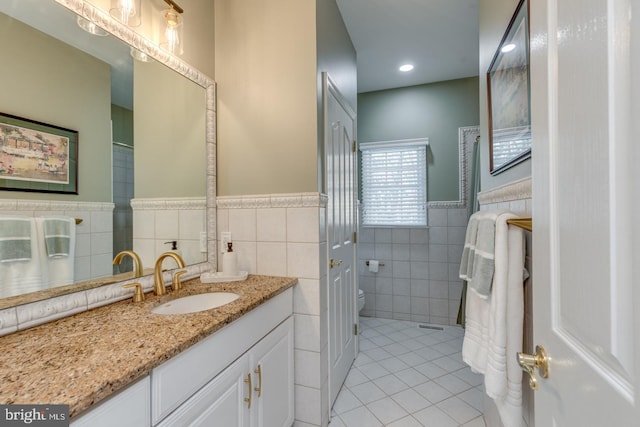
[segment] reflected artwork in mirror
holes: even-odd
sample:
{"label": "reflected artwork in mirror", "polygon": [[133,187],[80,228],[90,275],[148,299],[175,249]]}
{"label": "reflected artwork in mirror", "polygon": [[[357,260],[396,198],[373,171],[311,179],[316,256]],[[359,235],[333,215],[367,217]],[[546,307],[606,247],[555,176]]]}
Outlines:
{"label": "reflected artwork in mirror", "polygon": [[495,175],[531,157],[530,77],[529,68],[529,39],[528,6],[527,0],[521,0],[500,43],[487,73],[489,125],[490,174]]}
{"label": "reflected artwork in mirror", "polygon": [[[152,273],[153,263],[159,254],[173,249],[178,251],[189,265],[200,271],[215,263],[215,251],[207,250],[215,245],[215,207],[207,208],[207,196],[215,198],[215,168],[207,168],[207,161],[215,155],[215,88],[213,80],[130,29],[113,20],[108,13],[83,0],[58,0],[51,2],[36,0],[11,0],[0,3],[0,27],[5,35],[12,32],[11,43],[3,43],[3,56],[12,58],[13,67],[1,67],[0,78],[10,84],[0,100],[0,111],[79,131],[79,182],[77,195],[0,191],[0,215],[37,218],[58,217],[78,218],[82,221],[75,228],[74,280],[51,289],[44,287],[37,291],[0,299],[0,309],[121,281],[132,277],[133,262],[129,256],[113,265],[114,256],[124,250],[134,250],[141,258],[145,276]],[[107,36],[90,34],[77,25],[79,18],[107,31]],[[148,62],[135,61],[130,51],[153,59]]]}

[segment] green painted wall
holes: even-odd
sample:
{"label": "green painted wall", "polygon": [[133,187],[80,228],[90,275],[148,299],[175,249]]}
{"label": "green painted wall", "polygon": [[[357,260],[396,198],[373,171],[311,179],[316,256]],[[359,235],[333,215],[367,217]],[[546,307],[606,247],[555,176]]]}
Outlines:
{"label": "green painted wall", "polygon": [[111,138],[110,115],[111,103],[109,66],[105,63],[3,14],[0,14],[0,34],[3,64],[0,68],[0,81],[2,85],[2,93],[0,97],[0,111],[9,114],[78,131],[78,195],[69,195],[46,193],[27,193],[18,191],[0,192],[0,197],[21,199],[86,201],[105,202],[111,201]]}
{"label": "green painted wall", "polygon": [[478,77],[467,78],[422,85],[358,94],[358,139],[359,143],[429,137],[428,170],[428,201],[450,201],[459,199],[459,177],[458,128],[479,125],[479,110]]}

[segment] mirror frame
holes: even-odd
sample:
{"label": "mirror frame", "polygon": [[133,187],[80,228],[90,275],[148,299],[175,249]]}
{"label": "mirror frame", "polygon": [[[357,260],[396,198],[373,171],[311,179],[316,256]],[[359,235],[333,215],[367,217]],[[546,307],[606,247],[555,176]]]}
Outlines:
{"label": "mirror frame", "polygon": [[[104,29],[113,36],[147,54],[157,61],[204,88],[206,93],[206,154],[207,158],[206,177],[206,219],[207,241],[207,261],[187,266],[187,273],[182,277],[186,279],[196,277],[206,271],[215,271],[217,264],[216,241],[216,133],[215,129],[216,115],[216,86],[215,81],[192,66],[179,58],[160,49],[158,45],[127,27],[111,17],[108,12],[98,8],[85,0],[54,0],[54,2]],[[99,287],[112,284],[131,280],[131,273],[124,273],[119,275],[86,281],[63,286],[0,299],[0,310]]]}

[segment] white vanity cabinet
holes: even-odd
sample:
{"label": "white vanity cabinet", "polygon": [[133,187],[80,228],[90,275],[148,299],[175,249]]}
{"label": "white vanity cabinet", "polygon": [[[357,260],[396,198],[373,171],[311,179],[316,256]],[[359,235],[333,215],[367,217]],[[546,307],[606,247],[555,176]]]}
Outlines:
{"label": "white vanity cabinet", "polygon": [[160,423],[157,427],[208,427],[213,426],[236,427],[290,427],[294,420],[293,392],[293,319],[290,317],[212,380]]}
{"label": "white vanity cabinet", "polygon": [[292,289],[289,289],[207,338],[151,371],[152,424],[163,427],[205,426],[244,427],[254,426],[275,427],[291,427],[294,417],[293,384],[293,340]]}
{"label": "white vanity cabinet", "polygon": [[151,427],[219,426],[224,427],[290,427],[294,422],[293,319],[293,290],[289,288],[156,368],[147,376],[72,420],[71,427]]}
{"label": "white vanity cabinet", "polygon": [[74,427],[111,427],[115,426],[124,427],[139,427],[151,425],[150,406],[150,377],[146,375],[143,379],[139,380],[118,393],[96,407],[73,419],[69,426]]}

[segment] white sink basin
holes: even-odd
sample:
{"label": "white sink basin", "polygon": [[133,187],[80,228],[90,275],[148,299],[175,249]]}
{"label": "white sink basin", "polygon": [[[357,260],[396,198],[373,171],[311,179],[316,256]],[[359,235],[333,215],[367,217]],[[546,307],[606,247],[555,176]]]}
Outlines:
{"label": "white sink basin", "polygon": [[152,313],[167,315],[192,313],[211,309],[225,305],[239,298],[238,294],[226,292],[213,292],[187,296],[170,301],[152,309]]}

